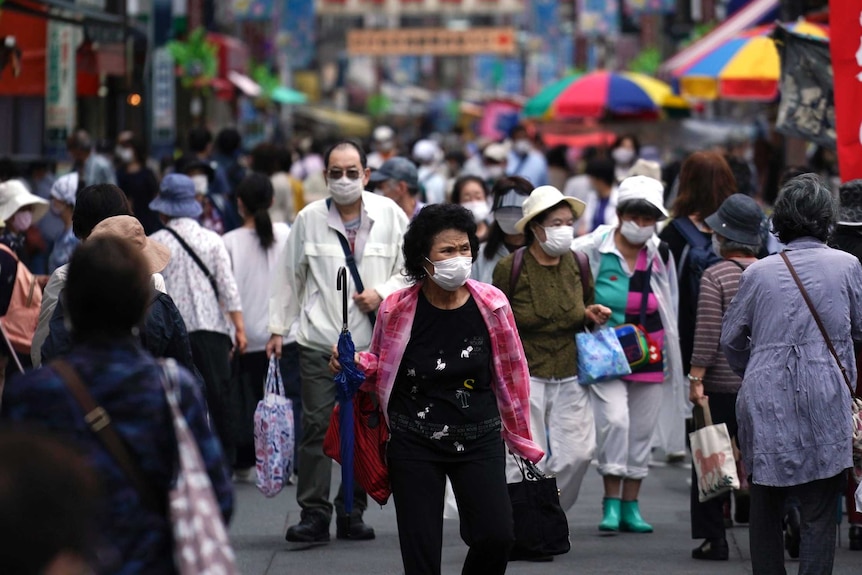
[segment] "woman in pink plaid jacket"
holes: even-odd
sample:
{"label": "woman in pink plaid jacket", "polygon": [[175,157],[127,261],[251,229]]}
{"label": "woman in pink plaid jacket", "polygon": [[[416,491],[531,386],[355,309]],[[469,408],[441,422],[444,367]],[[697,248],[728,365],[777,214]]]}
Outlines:
{"label": "woman in pink plaid jacket", "polygon": [[503,574],[514,539],[512,509],[509,500],[505,472],[506,450],[536,463],[544,454],[532,440],[529,421],[529,375],[526,359],[507,298],[493,286],[468,280],[478,245],[475,222],[468,210],[456,205],[435,205],[424,208],[411,224],[404,241],[405,268],[414,285],[391,295],[381,304],[370,350],[357,355],[367,377],[364,389],[376,392],[392,433],[387,454],[405,574],[440,574],[445,480],[449,477],[460,509],[462,537],[470,548],[462,573]]}

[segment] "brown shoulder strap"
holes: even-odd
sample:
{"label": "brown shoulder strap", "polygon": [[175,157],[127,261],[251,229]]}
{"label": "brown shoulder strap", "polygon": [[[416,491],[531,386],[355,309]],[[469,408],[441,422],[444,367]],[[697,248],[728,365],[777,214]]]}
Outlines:
{"label": "brown shoulder strap", "polygon": [[579,270],[580,276],[584,297],[585,303],[592,289],[592,277],[589,262],[587,255],[581,252],[574,251],[573,253]]}
{"label": "brown shoulder strap", "polygon": [[111,424],[111,419],[107,411],[96,403],[72,365],[63,360],[55,360],[48,365],[61,376],[67,388],[85,413],[84,419],[89,427],[135,487],[145,507],[161,515],[166,513],[165,505],[160,505],[158,498],[145,478],[143,472],[131,455],[114,428]]}
{"label": "brown shoulder strap", "polygon": [[839,357],[816,309],[809,295],[795,269],[785,251],[781,251],[780,255],[788,268],[802,295],[805,302],[810,310],[817,325],[826,343],[828,348],[838,365],[852,397],[856,397],[845,368],[842,363]]}

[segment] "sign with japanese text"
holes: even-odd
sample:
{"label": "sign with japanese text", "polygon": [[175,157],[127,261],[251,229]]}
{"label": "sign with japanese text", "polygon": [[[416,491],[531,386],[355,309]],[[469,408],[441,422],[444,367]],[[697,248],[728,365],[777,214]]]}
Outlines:
{"label": "sign with japanese text", "polygon": [[350,30],[347,36],[347,51],[350,56],[364,55],[371,56],[416,55],[455,56],[478,54],[514,54],[516,50],[515,30],[511,28],[502,27],[498,28],[475,28],[468,30],[451,30],[440,28],[427,28],[380,30]]}
{"label": "sign with japanese text", "polygon": [[79,40],[79,31],[77,27],[50,20],[47,25],[46,87],[45,93],[46,101],[45,119],[46,141],[49,150],[56,152],[64,150],[66,140],[74,128],[76,120],[76,90],[77,86],[76,65],[76,51]]}
{"label": "sign with japanese text", "polygon": [[830,48],[834,77],[835,123],[837,130],[837,147],[840,175],[842,182],[862,178],[862,107],[858,106],[862,99],[862,0],[830,0]]}
{"label": "sign with japanese text", "polygon": [[173,59],[165,46],[153,50],[152,69],[152,141],[160,143],[173,143],[175,135],[175,75]]}

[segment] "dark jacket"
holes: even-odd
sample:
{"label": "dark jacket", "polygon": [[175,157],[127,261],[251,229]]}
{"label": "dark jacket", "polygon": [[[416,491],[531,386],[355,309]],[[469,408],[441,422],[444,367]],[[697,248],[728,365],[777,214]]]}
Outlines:
{"label": "dark jacket", "polygon": [[[170,296],[164,293],[156,291],[147,312],[139,337],[142,346],[152,355],[157,358],[173,358],[177,363],[191,372],[199,382],[203,380],[194,365],[186,327],[178,309]],[[62,294],[49,323],[49,334],[41,349],[43,365],[47,365],[50,361],[68,353],[72,347],[73,343],[70,332],[66,328]]]}

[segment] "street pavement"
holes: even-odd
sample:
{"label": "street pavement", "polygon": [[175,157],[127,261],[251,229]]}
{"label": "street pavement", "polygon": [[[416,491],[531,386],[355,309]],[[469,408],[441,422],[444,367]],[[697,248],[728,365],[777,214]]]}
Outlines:
{"label": "street pavement", "polygon": [[[571,551],[549,563],[510,563],[508,573],[538,575],[566,574],[589,575],[596,574],[717,575],[751,573],[747,526],[736,526],[727,532],[732,555],[728,562],[704,562],[691,559],[690,550],[701,542],[691,540],[689,524],[689,468],[684,466],[653,467],[644,483],[641,495],[641,508],[645,519],[655,527],[654,534],[622,534],[607,536],[600,535],[596,528],[601,516],[601,480],[594,467],[586,475],[578,502],[568,513],[572,545]],[[336,541],[333,521],[331,543],[304,550],[292,550],[284,539],[285,528],[299,520],[299,509],[295,500],[295,487],[289,485],[277,498],[267,499],[251,484],[236,484],[237,505],[230,533],[243,575],[313,574],[398,575],[402,572],[393,501],[382,508],[372,502],[373,507],[366,512],[366,521],[376,529],[377,539],[369,542]],[[446,520],[444,530],[443,575],[458,575],[467,550],[458,533],[458,521]],[[848,548],[846,516],[840,528],[840,547],[837,551],[834,575],[859,574],[862,570],[862,552],[851,552]],[[788,575],[798,574],[798,562],[787,559]],[[339,471],[336,465],[332,484],[337,488]]]}

